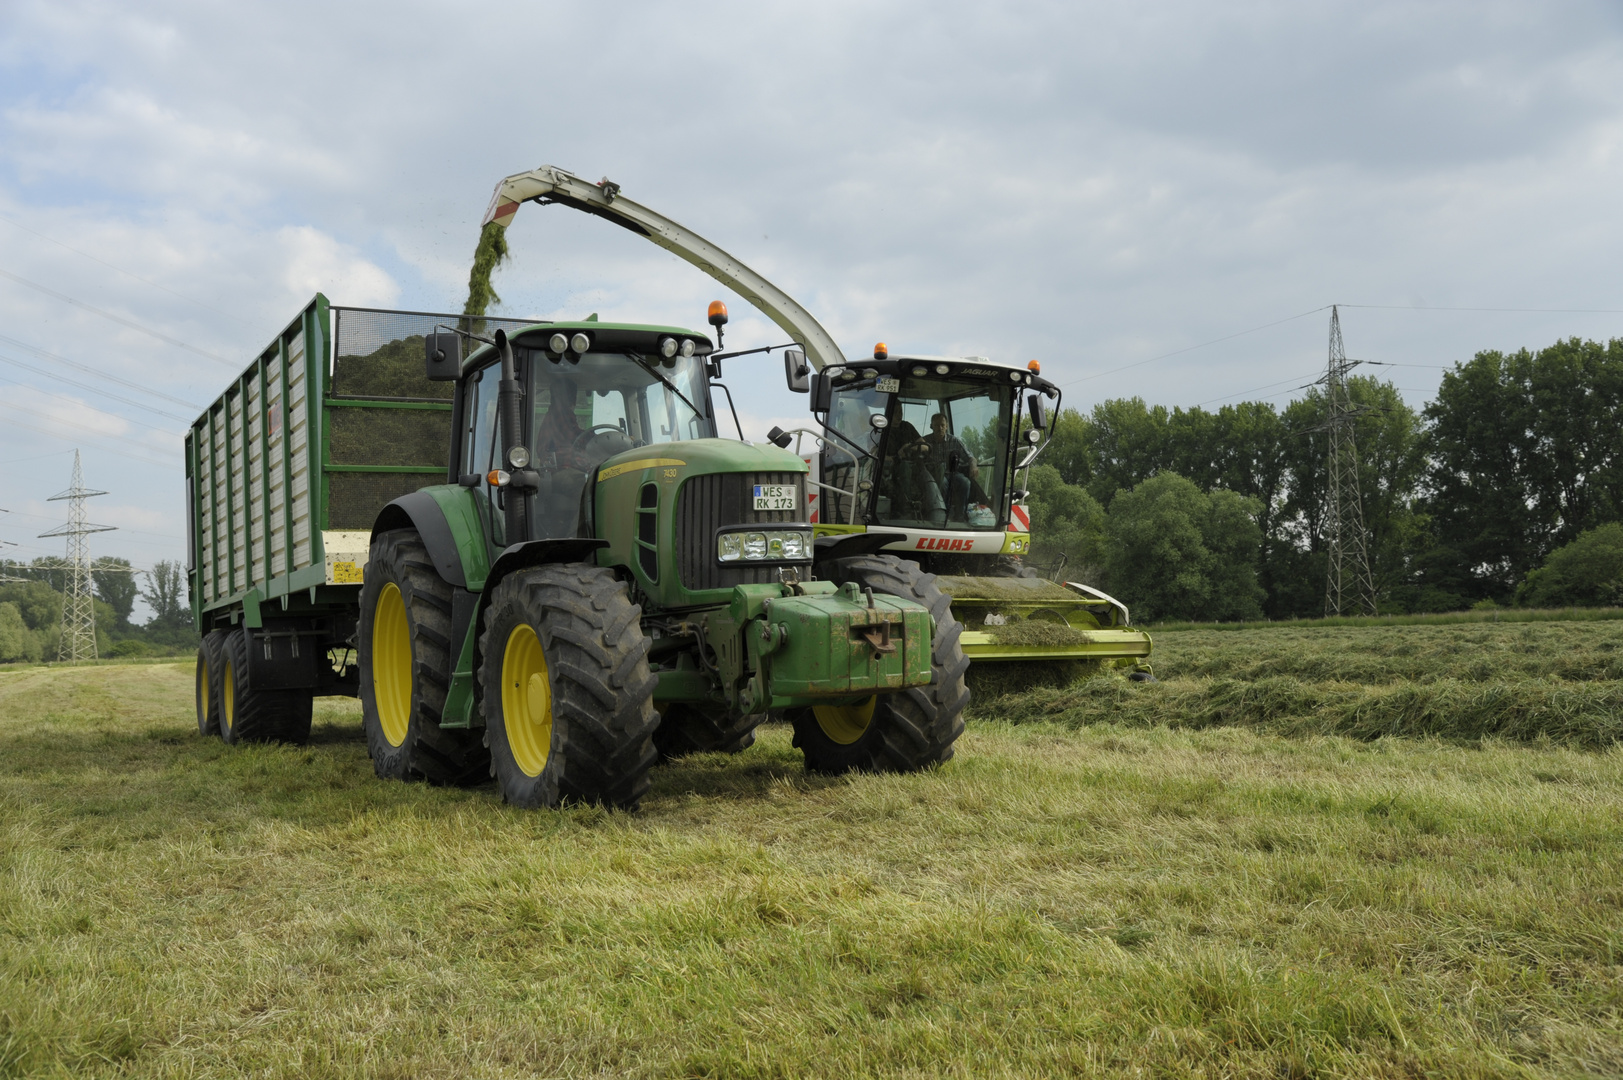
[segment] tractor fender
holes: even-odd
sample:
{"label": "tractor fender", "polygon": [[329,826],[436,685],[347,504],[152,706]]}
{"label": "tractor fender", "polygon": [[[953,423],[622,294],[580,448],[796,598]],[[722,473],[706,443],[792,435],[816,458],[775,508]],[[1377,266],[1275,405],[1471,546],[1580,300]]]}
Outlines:
{"label": "tractor fender", "polygon": [[584,561],[596,550],[610,546],[607,539],[569,537],[537,540],[518,543],[505,548],[490,569],[483,583],[483,593],[487,598],[503,577],[515,571],[541,564]]}
{"label": "tractor fender", "polygon": [[474,493],[468,489],[453,485],[440,485],[423,489],[394,500],[381,511],[372,528],[372,539],[387,530],[408,527],[417,530],[441,578],[459,589],[478,591],[484,587],[489,570],[484,533]]}
{"label": "tractor fender", "polygon": [[847,533],[818,536],[814,542],[814,559],[818,563],[860,555],[878,554],[887,546],[907,537],[905,532],[881,530],[868,530],[863,532]]}

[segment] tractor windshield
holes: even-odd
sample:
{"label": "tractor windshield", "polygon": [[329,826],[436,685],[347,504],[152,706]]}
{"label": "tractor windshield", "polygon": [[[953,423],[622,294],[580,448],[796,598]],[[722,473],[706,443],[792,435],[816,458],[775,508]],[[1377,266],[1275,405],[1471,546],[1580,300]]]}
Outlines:
{"label": "tractor windshield", "polygon": [[[829,425],[837,434],[824,454],[823,471],[833,486],[849,490],[867,481],[869,495],[858,502],[868,508],[867,523],[897,527],[995,531],[1006,526],[1005,498],[1012,447],[1010,429],[1016,390],[1011,384],[951,375],[918,377],[905,374],[899,376],[832,386]],[[883,429],[873,427],[876,414],[886,417]]]}
{"label": "tractor windshield", "polygon": [[[518,350],[521,381],[527,382],[528,429],[532,468],[540,475],[533,503],[532,537],[575,536],[585,479],[609,456],[646,445],[715,437],[703,359],[591,352],[574,361],[553,359],[545,350]],[[482,473],[504,466],[499,458],[497,417],[499,366],[493,363],[467,377],[462,473]],[[500,514],[492,526],[499,531]]]}

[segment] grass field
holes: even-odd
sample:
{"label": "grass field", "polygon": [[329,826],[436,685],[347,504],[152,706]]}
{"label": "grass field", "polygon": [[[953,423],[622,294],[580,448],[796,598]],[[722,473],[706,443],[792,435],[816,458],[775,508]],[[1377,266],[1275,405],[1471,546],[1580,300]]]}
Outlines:
{"label": "grass field", "polygon": [[[1282,678],[1325,695],[1516,686],[1605,694],[1617,686],[1605,624],[1492,629],[1488,640],[1450,643],[1432,627],[1405,628],[1408,646],[1368,630],[1158,633],[1158,687],[1099,680],[1064,703],[1035,692],[973,722],[949,767],[908,777],[808,778],[781,727],[737,758],[705,756],[661,768],[640,813],[509,811],[489,788],[451,791],[373,779],[352,702],[320,702],[311,746],[229,749],[194,733],[189,664],[0,669],[0,1076],[1224,1076],[1575,1076],[1623,1074],[1623,750],[1603,736],[1353,739],[1319,732],[1291,710],[1230,725],[1204,714],[1216,687],[1276,686]],[[1507,664],[1476,676],[1462,652],[1502,657]]]}

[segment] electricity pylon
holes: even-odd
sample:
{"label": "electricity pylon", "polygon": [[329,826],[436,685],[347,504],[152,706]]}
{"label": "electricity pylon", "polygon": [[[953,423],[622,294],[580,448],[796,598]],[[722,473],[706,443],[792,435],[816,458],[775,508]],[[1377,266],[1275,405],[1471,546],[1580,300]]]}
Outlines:
{"label": "electricity pylon", "polygon": [[1328,491],[1324,527],[1328,556],[1325,602],[1326,616],[1342,615],[1343,604],[1356,605],[1361,614],[1376,614],[1375,592],[1368,559],[1366,535],[1359,482],[1359,462],[1353,421],[1370,410],[1352,407],[1347,381],[1348,374],[1358,362],[1347,360],[1336,306],[1332,306],[1327,373],[1325,379],[1328,417],[1324,427],[1328,434]]}
{"label": "electricity pylon", "polygon": [[63,613],[59,659],[77,661],[97,658],[93,596],[88,542],[86,538],[91,533],[111,531],[117,527],[92,524],[86,520],[84,502],[86,498],[107,494],[103,491],[88,490],[84,487],[79,452],[76,448],[71,487],[48,501],[69,501],[69,519],[66,526],[41,534],[41,538],[63,536],[67,538],[67,585]]}

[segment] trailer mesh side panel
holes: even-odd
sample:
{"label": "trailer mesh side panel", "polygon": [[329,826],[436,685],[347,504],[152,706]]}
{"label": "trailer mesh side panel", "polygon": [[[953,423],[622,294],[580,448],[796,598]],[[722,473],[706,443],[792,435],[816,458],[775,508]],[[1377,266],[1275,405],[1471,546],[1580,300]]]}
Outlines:
{"label": "trailer mesh side panel", "polygon": [[[336,307],[332,309],[334,344],[331,390],[334,397],[435,400],[451,401],[454,383],[428,381],[424,372],[424,336],[440,328],[453,328],[489,337],[499,328],[511,334],[536,323],[532,321],[500,318],[473,320],[457,315],[388,311]],[[463,355],[478,347],[478,343],[464,341]]]}
{"label": "trailer mesh side panel", "polygon": [[417,466],[443,475],[449,455],[452,419],[449,410],[343,407],[332,407],[327,411],[330,462],[338,465]]}
{"label": "trailer mesh side panel", "polygon": [[[720,566],[715,559],[715,530],[721,526],[743,524],[803,523],[807,521],[804,475],[796,472],[705,474],[688,479],[679,492],[677,506],[677,557],[682,584],[689,590],[729,589],[738,584],[768,583],[778,581],[778,566]],[[755,511],[750,504],[755,484],[794,485],[797,509],[790,511]]]}

